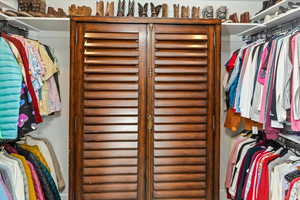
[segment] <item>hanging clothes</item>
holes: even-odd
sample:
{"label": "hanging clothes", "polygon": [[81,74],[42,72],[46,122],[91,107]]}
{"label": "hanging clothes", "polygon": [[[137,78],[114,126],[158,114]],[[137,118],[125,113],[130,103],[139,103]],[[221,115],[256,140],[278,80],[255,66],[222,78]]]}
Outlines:
{"label": "hanging clothes", "polygon": [[236,131],[242,120],[237,120],[240,116],[257,123],[253,125],[265,130],[268,139],[274,139],[278,136],[279,130],[290,125],[293,131],[300,131],[300,77],[299,73],[300,61],[299,57],[300,53],[300,33],[287,33],[289,34],[275,36],[266,41],[260,40],[254,42],[246,45],[233,53],[231,57],[225,66],[228,74],[225,78],[223,85],[225,90],[228,107],[228,111],[225,123],[225,127],[229,128],[233,131]]}
{"label": "hanging clothes", "polygon": [[300,185],[300,158],[291,151],[282,147],[275,142],[267,141],[260,141],[244,136],[237,136],[233,143],[230,156],[227,167],[225,186],[226,186],[228,195],[227,196],[228,199],[239,200],[294,200],[298,199],[300,192],[299,188],[295,188]]}
{"label": "hanging clothes", "polygon": [[[27,136],[24,140],[19,142],[24,144],[5,145],[5,151],[0,152],[0,177],[3,177],[3,186],[5,193],[1,193],[1,187],[0,190],[0,196],[9,193],[6,198],[11,198],[14,200],[60,200],[61,198],[59,192],[63,190],[61,183],[64,185],[64,180],[57,172],[62,173],[58,163],[55,164],[55,168],[53,163],[58,162],[57,160],[53,159],[50,152],[52,151],[45,142],[43,144],[44,138],[35,138]],[[38,144],[42,147],[41,151],[38,145],[28,145],[27,141],[31,141],[29,143],[34,143],[38,141]],[[56,181],[58,176],[63,180]],[[43,152],[45,152],[49,155],[44,155]],[[52,163],[50,166],[47,162]],[[59,169],[55,169],[58,165]],[[1,186],[1,179],[0,181],[0,188]],[[53,169],[54,173],[51,172]],[[59,186],[61,187],[59,191]]]}
{"label": "hanging clothes", "polygon": [[47,116],[60,111],[61,109],[61,101],[59,91],[58,75],[59,71],[55,57],[49,47],[41,44],[37,41],[27,39],[21,36],[12,35],[1,33],[0,50],[3,55],[0,60],[0,90],[1,94],[0,107],[0,139],[14,139],[19,138],[37,129],[37,125],[43,121],[42,116]]}

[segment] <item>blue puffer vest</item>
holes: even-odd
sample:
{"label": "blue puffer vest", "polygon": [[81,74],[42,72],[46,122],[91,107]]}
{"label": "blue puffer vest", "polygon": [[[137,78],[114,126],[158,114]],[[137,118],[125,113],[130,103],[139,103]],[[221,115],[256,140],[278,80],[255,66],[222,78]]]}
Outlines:
{"label": "blue puffer vest", "polygon": [[21,68],[16,59],[8,43],[2,38],[0,38],[0,139],[16,139],[18,135],[18,124],[20,103],[20,99],[22,84],[22,73]]}

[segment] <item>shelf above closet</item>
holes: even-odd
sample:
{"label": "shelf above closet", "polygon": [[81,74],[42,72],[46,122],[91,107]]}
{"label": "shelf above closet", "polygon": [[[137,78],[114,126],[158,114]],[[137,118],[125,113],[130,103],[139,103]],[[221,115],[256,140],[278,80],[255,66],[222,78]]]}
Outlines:
{"label": "shelf above closet", "polygon": [[31,26],[36,27],[41,31],[69,31],[70,27],[70,18],[56,18],[38,17],[17,17],[18,20]]}
{"label": "shelf above closet", "polygon": [[222,23],[222,34],[225,35],[235,35],[240,33],[251,28],[258,26],[260,24],[250,23]]}
{"label": "shelf above closet", "polygon": [[254,34],[259,32],[265,29],[267,29],[278,26],[285,23],[292,22],[295,20],[299,19],[300,15],[300,8],[296,8],[298,9],[292,9],[285,13],[278,16],[271,20],[267,22],[254,27],[247,30],[241,33],[240,32],[240,36],[244,36]]}
{"label": "shelf above closet", "polygon": [[19,20],[15,17],[10,17],[1,13],[0,14],[0,20],[4,20],[9,22],[9,24],[10,24],[17,27],[31,31],[39,31],[39,29],[35,27],[25,23],[24,22]]}
{"label": "shelf above closet", "polygon": [[257,21],[264,20],[265,16],[270,15],[272,15],[279,10],[279,7],[286,7],[288,6],[288,2],[299,2],[299,0],[282,0],[282,1],[274,5],[267,9],[256,15],[251,18],[251,21]]}

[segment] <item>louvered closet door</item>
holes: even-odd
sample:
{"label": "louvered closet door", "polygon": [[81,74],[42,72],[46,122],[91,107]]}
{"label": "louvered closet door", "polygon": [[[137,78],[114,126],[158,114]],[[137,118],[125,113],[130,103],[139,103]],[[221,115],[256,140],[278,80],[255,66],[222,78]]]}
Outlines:
{"label": "louvered closet door", "polygon": [[[145,123],[145,77],[146,25],[112,24],[85,24],[80,27],[79,32],[79,52],[83,53],[82,64],[77,64],[82,67],[82,83],[83,89],[82,94],[81,111],[83,130],[80,140],[82,145],[78,151],[77,164],[77,172],[78,183],[77,199],[82,200],[144,200],[144,179],[145,167],[144,163]],[[74,71],[80,74],[80,69]]]}
{"label": "louvered closet door", "polygon": [[[149,156],[153,158],[149,171],[149,191],[148,200],[201,200],[212,199],[213,163],[213,159],[212,136],[213,132],[212,121],[212,107],[214,102],[213,95],[213,34],[213,29],[208,26],[168,25],[154,25],[153,30],[151,47],[153,56],[150,72],[152,75],[148,87],[152,94],[148,109],[152,114],[154,122],[153,129],[149,135],[149,145],[151,150]],[[147,117],[151,120],[151,115]]]}

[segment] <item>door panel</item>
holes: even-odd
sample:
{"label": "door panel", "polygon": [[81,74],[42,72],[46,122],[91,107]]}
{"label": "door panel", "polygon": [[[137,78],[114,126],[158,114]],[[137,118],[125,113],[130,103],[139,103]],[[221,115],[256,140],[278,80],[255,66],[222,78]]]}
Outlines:
{"label": "door panel", "polygon": [[212,53],[209,49],[213,43],[213,33],[209,26],[169,25],[154,25],[150,39],[150,48],[152,56],[150,62],[148,89],[150,95],[148,105],[149,120],[154,122],[148,128],[148,145],[149,149],[148,156],[150,162],[148,177],[149,181],[148,190],[152,192],[148,195],[148,200],[173,199],[183,199],[212,200],[211,192],[212,174],[211,163],[213,159],[210,145],[213,132],[212,120],[213,116],[213,87],[210,87],[213,80],[213,70]]}
{"label": "door panel", "polygon": [[82,73],[82,88],[77,88],[81,91],[78,97],[81,101],[78,107],[81,124],[81,146],[77,152],[77,168],[81,168],[77,177],[78,191],[76,191],[76,199],[81,200],[99,200],[104,199],[125,200],[144,200],[145,192],[145,181],[144,177],[145,171],[145,95],[145,73],[146,69],[145,65],[146,43],[146,25],[136,25],[124,24],[120,25],[106,24],[81,24],[82,32],[78,35],[81,45],[78,44],[81,55],[80,59],[82,64],[78,64]]}

